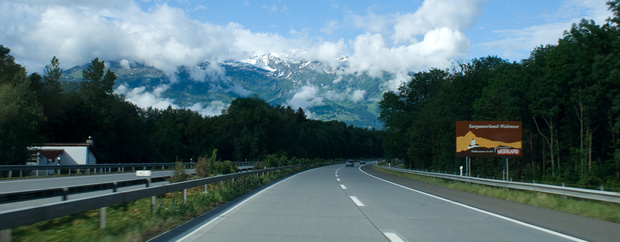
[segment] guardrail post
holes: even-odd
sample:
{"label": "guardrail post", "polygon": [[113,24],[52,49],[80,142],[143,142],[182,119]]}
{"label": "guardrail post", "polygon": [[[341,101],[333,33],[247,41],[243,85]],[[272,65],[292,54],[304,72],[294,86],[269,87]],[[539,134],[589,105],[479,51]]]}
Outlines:
{"label": "guardrail post", "polygon": [[156,201],[156,196],[152,196],[151,199],[151,212],[154,212],[155,211]]}
{"label": "guardrail post", "polygon": [[116,191],[117,193],[117,189],[118,185],[117,182],[114,182],[112,183],[113,189],[114,194]]}
{"label": "guardrail post", "polygon": [[12,230],[10,229],[0,230],[0,241],[3,242],[11,242],[12,240]]}
{"label": "guardrail post", "polygon": [[107,207],[101,207],[103,208],[99,208],[99,227],[100,229],[104,229],[106,228],[107,220]]}
{"label": "guardrail post", "polygon": [[183,204],[186,204],[187,202],[187,189],[183,189]]}
{"label": "guardrail post", "polygon": [[68,199],[68,188],[62,188],[63,190],[62,201],[67,201]]}
{"label": "guardrail post", "polygon": [[208,184],[205,184],[204,187],[204,192],[207,193],[208,193]]}

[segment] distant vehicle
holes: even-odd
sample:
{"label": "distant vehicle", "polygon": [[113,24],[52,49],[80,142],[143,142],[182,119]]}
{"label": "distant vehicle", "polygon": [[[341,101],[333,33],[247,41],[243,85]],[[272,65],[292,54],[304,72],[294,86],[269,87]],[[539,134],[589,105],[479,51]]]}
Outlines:
{"label": "distant vehicle", "polygon": [[349,166],[354,167],[354,161],[349,159],[349,161],[348,159],[345,163],[345,166],[348,167]]}
{"label": "distant vehicle", "polygon": [[366,161],[364,160],[360,160],[360,162],[358,163],[362,164],[366,164]]}

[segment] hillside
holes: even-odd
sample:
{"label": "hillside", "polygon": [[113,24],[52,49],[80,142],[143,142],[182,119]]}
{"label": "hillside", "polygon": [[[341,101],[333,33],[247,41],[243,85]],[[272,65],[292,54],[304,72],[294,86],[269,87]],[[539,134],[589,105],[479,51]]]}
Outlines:
{"label": "hillside", "polygon": [[[209,75],[210,63],[204,62],[193,68],[181,67],[172,75],[168,75],[162,71],[139,63],[127,63],[127,61],[105,61],[118,77],[115,84],[115,91],[121,85],[127,90],[133,90],[137,88],[145,93],[157,92],[160,98],[170,100],[179,107],[192,107],[198,103],[203,106],[207,106],[214,102],[220,102],[227,106],[236,97],[257,96],[273,105],[291,106],[295,108],[302,107],[310,118],[324,121],[337,120],[358,127],[382,129],[382,125],[378,120],[378,103],[383,92],[382,84],[392,76],[386,73],[383,78],[374,78],[367,75],[336,74],[337,70],[330,69],[317,62],[287,60],[271,55],[263,55],[240,61],[231,61],[218,63],[224,75]],[[81,73],[87,64],[66,70],[63,75],[64,87],[70,89],[76,89],[75,83],[82,80]]]}

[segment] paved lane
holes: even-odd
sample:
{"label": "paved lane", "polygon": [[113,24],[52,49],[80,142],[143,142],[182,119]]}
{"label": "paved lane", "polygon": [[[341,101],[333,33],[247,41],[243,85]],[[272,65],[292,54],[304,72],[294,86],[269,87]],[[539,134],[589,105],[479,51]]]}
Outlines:
{"label": "paved lane", "polygon": [[183,241],[331,241],[385,241],[385,239],[359,210],[343,191],[334,178],[335,166],[314,169],[298,174],[272,186],[226,213],[203,225],[200,230],[188,235]]}
{"label": "paved lane", "polygon": [[339,176],[347,188],[347,194],[356,196],[365,204],[361,209],[378,228],[383,231],[396,231],[403,240],[414,241],[569,241],[578,239],[517,221],[435,196],[366,175],[360,176],[360,170],[340,169]]}
{"label": "paved lane", "polygon": [[353,168],[336,165],[311,170],[301,173],[275,184],[245,200],[234,207],[203,221],[192,229],[169,239],[183,241],[569,241],[578,239],[557,233],[435,197],[380,180],[362,172],[358,167]]}

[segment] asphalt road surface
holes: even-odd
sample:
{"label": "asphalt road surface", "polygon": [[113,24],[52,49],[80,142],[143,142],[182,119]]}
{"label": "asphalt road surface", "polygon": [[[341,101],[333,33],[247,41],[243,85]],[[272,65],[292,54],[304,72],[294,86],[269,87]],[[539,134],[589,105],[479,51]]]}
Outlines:
{"label": "asphalt road surface", "polygon": [[[157,237],[152,241],[580,241],[584,240],[601,241],[620,241],[620,224],[612,223],[533,207],[402,179],[377,172],[366,165],[362,171],[357,163],[354,168],[337,165],[318,168],[300,173],[247,196]],[[376,174],[393,181],[384,180]]]}

